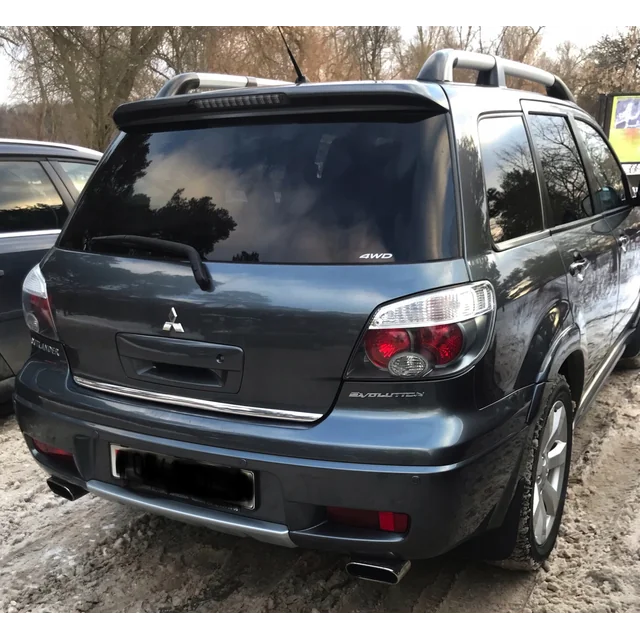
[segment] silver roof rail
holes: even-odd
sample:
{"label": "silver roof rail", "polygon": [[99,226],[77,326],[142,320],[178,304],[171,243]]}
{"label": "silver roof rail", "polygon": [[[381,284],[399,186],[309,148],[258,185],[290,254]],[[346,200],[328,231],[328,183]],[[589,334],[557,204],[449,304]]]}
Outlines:
{"label": "silver roof rail", "polygon": [[224,74],[210,73],[200,73],[190,72],[176,75],[164,84],[161,90],[156,94],[156,98],[170,97],[176,95],[185,94],[195,89],[212,90],[251,87],[260,87],[290,85],[294,83],[276,80]]}
{"label": "silver roof rail", "polygon": [[559,78],[551,73],[529,65],[486,54],[460,50],[444,49],[433,53],[424,64],[416,79],[422,81],[453,82],[453,68],[461,68],[479,71],[477,84],[482,86],[507,87],[505,76],[512,76],[541,84],[546,87],[548,96],[568,101],[575,102],[573,95],[564,82]]}

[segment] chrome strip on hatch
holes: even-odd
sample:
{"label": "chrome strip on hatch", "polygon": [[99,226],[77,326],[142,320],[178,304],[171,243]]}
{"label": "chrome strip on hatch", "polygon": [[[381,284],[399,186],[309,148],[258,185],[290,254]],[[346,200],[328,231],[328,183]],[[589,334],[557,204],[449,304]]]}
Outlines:
{"label": "chrome strip on hatch", "polygon": [[44,229],[46,230],[23,231],[12,232],[0,233],[0,239],[4,238],[25,237],[35,236],[50,235],[59,234],[61,230],[59,229]]}
{"label": "chrome strip on hatch", "polygon": [[91,480],[86,483],[86,487],[91,492],[103,498],[146,510],[156,514],[188,523],[207,527],[220,532],[243,537],[249,537],[268,543],[292,548],[296,546],[291,540],[288,529],[285,525],[246,517],[232,513],[218,511],[162,498],[154,498],[138,495],[121,487],[99,481]]}
{"label": "chrome strip on hatch", "polygon": [[180,396],[141,389],[131,388],[113,384],[94,381],[78,376],[73,376],[74,382],[80,386],[87,388],[132,398],[142,400],[147,400],[186,407],[255,418],[276,419],[303,422],[313,422],[321,418],[322,414],[248,406]]}

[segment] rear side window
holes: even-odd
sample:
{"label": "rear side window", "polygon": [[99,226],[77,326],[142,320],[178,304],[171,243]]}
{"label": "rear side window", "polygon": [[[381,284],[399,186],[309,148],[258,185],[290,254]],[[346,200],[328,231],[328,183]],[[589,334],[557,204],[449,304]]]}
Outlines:
{"label": "rear side window", "polygon": [[95,167],[95,164],[76,162],[59,161],[59,163],[62,168],[79,194],[81,193],[87,181],[91,175]]}
{"label": "rear side window", "polygon": [[593,213],[584,169],[576,143],[566,118],[562,116],[548,115],[531,115],[530,126],[534,144],[539,155],[551,206],[549,214],[548,226],[553,227],[588,217]]}
{"label": "rear side window", "polygon": [[16,233],[40,230],[59,230],[66,219],[67,211],[57,191],[41,165],[33,161],[0,161],[0,233]]}
{"label": "rear side window", "polygon": [[453,185],[446,116],[393,116],[360,121],[314,120],[278,121],[126,134],[92,179],[62,239],[61,247],[89,251],[92,237],[117,234],[133,234],[185,243],[195,247],[206,260],[282,263],[365,263],[375,261],[415,262],[453,257],[458,248]]}
{"label": "rear side window", "polygon": [[595,183],[594,199],[597,213],[609,210],[623,205],[626,198],[623,177],[619,166],[611,151],[599,132],[592,126],[584,121],[576,120],[577,128],[583,140],[585,147],[593,168]]}
{"label": "rear side window", "polygon": [[498,243],[542,230],[543,226],[540,198],[532,154],[522,116],[484,118],[479,124],[479,132],[491,234],[493,241]]}

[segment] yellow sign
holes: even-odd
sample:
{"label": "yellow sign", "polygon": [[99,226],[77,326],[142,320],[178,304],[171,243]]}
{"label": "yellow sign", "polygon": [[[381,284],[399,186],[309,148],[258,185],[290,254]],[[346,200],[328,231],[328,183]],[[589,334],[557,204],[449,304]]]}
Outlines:
{"label": "yellow sign", "polygon": [[609,136],[609,140],[621,163],[635,163],[640,162],[640,95],[635,96],[617,96],[613,98]]}

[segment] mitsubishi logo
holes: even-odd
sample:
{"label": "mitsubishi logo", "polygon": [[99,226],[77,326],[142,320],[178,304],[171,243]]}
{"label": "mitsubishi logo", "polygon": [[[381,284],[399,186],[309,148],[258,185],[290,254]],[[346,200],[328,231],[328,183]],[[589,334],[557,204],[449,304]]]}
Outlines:
{"label": "mitsubishi logo", "polygon": [[163,331],[168,331],[169,333],[172,329],[178,332],[183,334],[184,330],[181,323],[176,322],[177,318],[177,314],[174,307],[171,308],[169,315],[169,321],[165,322],[163,327]]}

